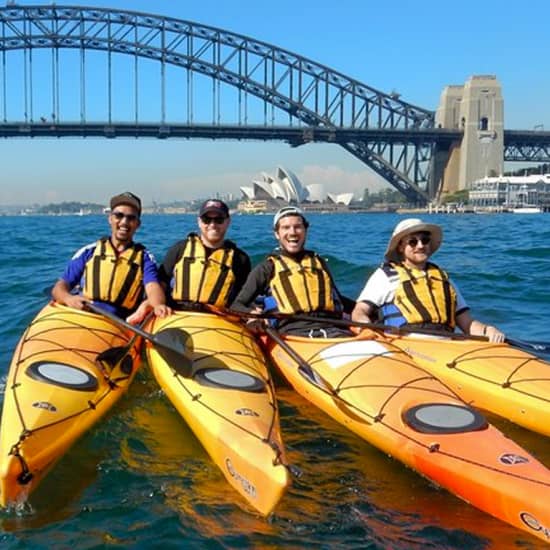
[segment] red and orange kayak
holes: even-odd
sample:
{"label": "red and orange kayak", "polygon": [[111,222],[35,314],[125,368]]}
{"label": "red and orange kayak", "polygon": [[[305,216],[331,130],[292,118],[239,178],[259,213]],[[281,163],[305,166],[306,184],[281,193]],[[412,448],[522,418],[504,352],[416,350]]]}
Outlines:
{"label": "red and orange kayak", "polygon": [[[547,503],[550,492],[550,470],[488,423],[482,415],[462,401],[455,393],[388,340],[366,332],[356,337],[328,339],[285,336],[278,342],[271,338],[266,339],[265,346],[272,360],[296,391],[316,405],[326,413],[381,450],[399,460],[433,482],[482,510],[546,541],[550,542],[550,510]],[[304,362],[312,368],[311,372],[304,368]]]}
{"label": "red and orange kayak", "polygon": [[132,335],[101,315],[74,309],[51,302],[43,308],[27,328],[16,347],[8,374],[0,430],[0,505],[7,506],[22,502],[77,439],[104,415],[125,392],[139,367],[139,341]]}

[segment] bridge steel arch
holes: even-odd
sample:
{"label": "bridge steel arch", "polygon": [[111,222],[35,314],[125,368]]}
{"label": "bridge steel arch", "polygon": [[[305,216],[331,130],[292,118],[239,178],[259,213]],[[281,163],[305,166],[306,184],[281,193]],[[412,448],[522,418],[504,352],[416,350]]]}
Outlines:
{"label": "bridge steel arch", "polygon": [[[183,137],[254,139],[282,139],[295,146],[315,141],[334,142],[358,158],[405,195],[410,202],[424,204],[437,194],[437,185],[433,177],[433,161],[460,133],[434,131],[434,112],[405,102],[395,93],[387,94],[304,57],[253,38],[189,21],[137,12],[77,6],[43,5],[25,6],[9,5],[0,9],[1,131],[4,137],[49,135],[60,137],[76,135]],[[160,65],[160,112],[158,121],[149,124],[139,119],[137,59],[150,59]],[[131,120],[117,121],[112,110],[115,95],[114,56],[120,53],[135,60],[135,115]],[[86,81],[86,54],[92,50],[106,53],[107,111],[102,120],[91,120],[87,111],[89,88]],[[62,50],[77,50],[79,54],[79,120],[64,120],[62,105]],[[187,94],[180,102],[187,108],[186,120],[178,122],[168,117],[167,66],[184,70]],[[41,68],[42,80],[46,80],[51,100],[51,116],[36,118],[36,52],[40,50],[50,50],[49,77],[45,79],[43,63]],[[212,121],[208,124],[196,122],[194,113],[193,74],[201,75],[211,80]],[[10,55],[17,51],[22,55],[20,104],[24,106],[19,118],[10,116]],[[237,94],[237,120],[232,124],[225,124],[221,87],[233,87]],[[250,120],[261,111],[258,123]]]}

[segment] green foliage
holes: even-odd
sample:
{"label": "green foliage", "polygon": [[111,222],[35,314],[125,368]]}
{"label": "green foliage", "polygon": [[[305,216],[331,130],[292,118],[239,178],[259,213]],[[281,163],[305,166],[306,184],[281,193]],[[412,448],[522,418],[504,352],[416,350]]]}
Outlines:
{"label": "green foliage", "polygon": [[390,188],[386,188],[376,193],[370,193],[366,187],[363,196],[363,206],[368,208],[377,205],[393,205],[406,203],[406,197],[400,192]]}
{"label": "green foliage", "polygon": [[467,203],[469,198],[469,191],[465,189],[466,190],[461,190],[456,192],[452,194],[446,195],[442,198],[441,202],[444,204],[451,203]]}

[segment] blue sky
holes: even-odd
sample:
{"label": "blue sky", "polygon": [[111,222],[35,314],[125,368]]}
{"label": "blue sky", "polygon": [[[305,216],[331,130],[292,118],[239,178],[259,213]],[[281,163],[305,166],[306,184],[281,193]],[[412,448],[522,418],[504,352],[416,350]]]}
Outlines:
{"label": "blue sky", "polygon": [[[404,100],[435,111],[442,89],[449,84],[462,84],[473,74],[495,74],[502,85],[506,128],[529,129],[541,125],[550,131],[550,72],[548,68],[549,47],[545,25],[550,19],[550,1],[534,0],[521,4],[490,0],[463,0],[459,3],[428,0],[417,2],[402,0],[384,3],[370,0],[341,0],[337,3],[308,0],[283,0],[273,3],[245,0],[204,0],[192,2],[174,0],[88,1],[82,5],[141,11],[185,19],[247,35],[302,55],[385,92],[396,90]],[[248,184],[263,171],[274,172],[278,164],[296,172],[304,184],[323,183],[328,192],[356,191],[359,195],[366,186],[376,186],[376,177],[361,163],[337,146],[316,144],[293,149],[282,143],[210,141],[72,139],[68,140],[11,140],[0,143],[2,164],[0,204],[44,203],[71,200],[103,202],[115,192],[128,189],[141,195],[145,203],[187,199],[222,193],[239,194],[239,186]]]}

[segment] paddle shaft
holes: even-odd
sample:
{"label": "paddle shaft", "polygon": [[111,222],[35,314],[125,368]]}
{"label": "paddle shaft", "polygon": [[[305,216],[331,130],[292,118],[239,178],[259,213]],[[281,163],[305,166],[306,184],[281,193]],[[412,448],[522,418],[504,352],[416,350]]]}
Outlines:
{"label": "paddle shaft", "polygon": [[332,389],[329,383],[324,380],[311,366],[311,365],[304,360],[281,336],[276,330],[271,327],[265,327],[264,329],[266,334],[282,348],[298,365],[299,372],[304,376],[312,383],[325,391],[330,391],[332,394]]}
{"label": "paddle shaft", "polygon": [[123,319],[119,317],[113,313],[102,308],[98,306],[92,302],[87,302],[86,307],[96,314],[103,316],[109,319],[116,324],[125,328],[130,331],[131,331],[140,336],[146,340],[156,343],[155,340],[154,335],[145,331],[138,326],[129,323]]}
{"label": "paddle shaft", "polygon": [[184,377],[191,377],[193,374],[193,362],[186,344],[183,340],[184,337],[183,332],[174,327],[165,329],[155,334],[152,334],[136,326],[131,324],[112,313],[103,309],[91,302],[87,302],[87,307],[96,314],[101,315],[109,319],[114,323],[140,336],[153,344],[157,351],[168,364],[179,374]]}
{"label": "paddle shaft", "polygon": [[[291,319],[308,322],[323,323],[329,324],[335,326],[350,327],[350,326],[388,332],[392,334],[408,334],[413,333],[444,337],[452,339],[465,340],[472,340],[488,342],[488,337],[479,335],[472,335],[428,328],[403,326],[399,327],[390,326],[379,323],[373,323],[326,317],[321,317],[304,314],[298,314],[262,313],[257,314],[249,312],[241,312],[230,309],[229,313],[243,317],[258,318]],[[515,347],[534,352],[545,353],[550,353],[550,342],[530,341],[514,338],[506,337],[505,342]]]}

